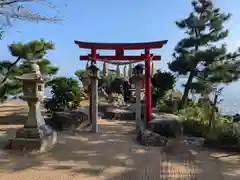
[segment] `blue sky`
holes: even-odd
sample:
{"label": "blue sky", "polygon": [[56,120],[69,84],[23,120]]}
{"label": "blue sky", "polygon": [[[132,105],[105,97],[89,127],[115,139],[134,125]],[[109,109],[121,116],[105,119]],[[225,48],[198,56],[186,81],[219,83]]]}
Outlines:
{"label": "blue sky", "polygon": [[[111,0],[55,0],[60,6],[60,14],[64,19],[61,24],[35,23],[20,21],[13,22],[13,26],[7,29],[4,35],[4,39],[0,43],[1,52],[0,59],[12,59],[8,52],[7,45],[16,42],[25,42],[42,38],[52,41],[56,44],[56,50],[49,53],[48,58],[56,65],[60,67],[60,75],[73,76],[75,70],[85,66],[85,62],[79,62],[79,55],[87,52],[79,49],[73,42],[75,40],[101,42],[138,42],[145,41],[168,40],[168,44],[162,49],[156,52],[162,55],[162,62],[155,63],[157,68],[167,69],[167,62],[171,60],[171,56],[173,49],[176,44],[183,36],[183,32],[176,27],[174,22],[187,16],[191,10],[191,0],[121,0],[117,1]],[[229,12],[233,15],[231,19],[225,26],[230,29],[230,35],[226,42],[229,46],[229,50],[233,50],[240,46],[240,27],[239,23],[240,11],[238,10],[240,6],[240,0],[234,0],[228,1],[226,0],[214,0],[215,4],[225,12]],[[32,8],[39,10],[43,15],[48,9],[33,6]],[[62,6],[63,2],[67,2],[68,6]]]}

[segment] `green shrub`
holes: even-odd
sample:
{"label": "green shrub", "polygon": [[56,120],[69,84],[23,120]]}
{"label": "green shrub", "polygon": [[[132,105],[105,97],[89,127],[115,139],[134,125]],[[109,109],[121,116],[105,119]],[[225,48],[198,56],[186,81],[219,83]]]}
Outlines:
{"label": "green shrub", "polygon": [[212,147],[219,148],[223,148],[232,149],[232,148],[236,149],[236,148],[240,149],[240,147],[238,143],[239,142],[239,138],[240,136],[236,134],[231,130],[228,131],[222,131],[217,134],[216,131],[214,135],[214,133],[210,133],[205,136],[205,145]]}
{"label": "green shrub", "polygon": [[209,116],[205,113],[204,109],[194,104],[191,104],[193,105],[186,107],[188,108],[182,109],[178,112],[178,116],[179,115],[181,120],[184,121],[189,121],[200,122],[202,124],[207,124]]}
{"label": "green shrub", "polygon": [[233,131],[233,123],[232,119],[228,117],[224,117],[217,114],[216,118],[214,122],[214,126],[210,128],[209,125],[209,118],[210,120],[209,112],[202,108],[196,105],[191,106],[179,111],[179,113],[183,128],[183,133],[190,135],[199,137],[203,137],[205,140],[205,144],[212,147],[226,147],[230,148],[235,146],[238,144],[240,135]]}
{"label": "green shrub", "polygon": [[169,90],[172,90],[176,81],[176,78],[172,73],[168,72],[163,72],[159,70],[157,70],[157,71],[153,76],[151,80],[152,84],[152,104],[155,106],[157,104],[158,100],[164,98],[164,97]]}
{"label": "green shrub", "polygon": [[183,122],[182,120],[183,132],[185,134],[186,134],[198,137],[204,137],[204,136],[208,130],[208,128],[207,124],[205,124],[199,121],[193,120],[184,120]]}
{"label": "green shrub", "polygon": [[46,102],[46,105],[50,111],[56,111],[68,109],[72,109],[77,107],[84,96],[83,94],[83,90],[78,86],[78,81],[72,78],[60,77],[56,77],[47,83],[48,86],[52,88],[51,94],[52,92],[52,98],[50,101]]}
{"label": "green shrub", "polygon": [[181,100],[171,100],[168,94],[166,95],[161,99],[160,99],[157,101],[157,105],[156,106],[159,112],[172,113],[176,113],[180,107],[181,102],[179,101]]}

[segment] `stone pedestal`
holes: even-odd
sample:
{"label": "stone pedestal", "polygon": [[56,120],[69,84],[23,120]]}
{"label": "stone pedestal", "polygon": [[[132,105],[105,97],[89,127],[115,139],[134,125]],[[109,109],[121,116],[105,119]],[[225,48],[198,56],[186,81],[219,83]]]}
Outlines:
{"label": "stone pedestal", "polygon": [[53,131],[52,130],[50,127],[46,125],[43,125],[39,127],[24,127],[24,128],[17,131],[16,133],[16,137],[10,140],[9,139],[9,144],[7,146],[8,149],[17,150],[26,150],[31,151],[35,150],[40,152],[44,152],[49,150],[53,147],[57,140],[57,133]]}
{"label": "stone pedestal", "polygon": [[9,143],[7,147],[10,149],[21,150],[29,150],[29,151],[33,150],[37,150],[41,152],[47,151],[47,150],[51,149],[56,142],[57,138],[57,133],[52,130],[52,128],[45,124],[45,122],[40,110],[40,102],[28,101],[29,109],[28,118],[24,126],[24,128],[17,130],[15,138],[9,140]]}

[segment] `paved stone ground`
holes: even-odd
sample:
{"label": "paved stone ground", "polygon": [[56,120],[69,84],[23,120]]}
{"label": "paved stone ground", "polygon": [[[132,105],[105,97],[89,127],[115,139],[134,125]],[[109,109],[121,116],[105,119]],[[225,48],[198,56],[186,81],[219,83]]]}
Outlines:
{"label": "paved stone ground", "polygon": [[[116,121],[101,121],[100,133],[96,134],[85,133],[72,135],[72,133],[67,132],[63,132],[59,134],[58,142],[55,148],[50,152],[40,155],[32,155],[25,153],[7,152],[0,149],[0,180],[8,180],[12,179],[17,180],[68,180],[73,179],[96,180],[182,180],[211,180],[215,179],[224,180],[235,180],[240,179],[240,156],[236,155],[224,154],[217,153],[209,150],[204,150],[190,145],[188,146],[177,140],[173,141],[165,148],[152,148],[141,146],[134,142],[134,136],[133,134],[134,124],[130,122]],[[0,125],[0,146],[3,146],[6,137],[14,135],[15,130],[22,125]],[[235,157],[230,160],[225,160],[231,156]],[[4,120],[0,117],[0,124]],[[16,114],[13,115],[16,119]]]}

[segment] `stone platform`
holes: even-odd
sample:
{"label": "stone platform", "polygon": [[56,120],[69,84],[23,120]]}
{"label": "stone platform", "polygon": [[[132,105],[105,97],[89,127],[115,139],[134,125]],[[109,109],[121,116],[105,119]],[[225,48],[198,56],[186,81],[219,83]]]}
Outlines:
{"label": "stone platform", "polygon": [[6,149],[17,150],[23,150],[32,151],[45,152],[52,149],[55,144],[56,144],[57,140],[57,133],[50,128],[49,126],[45,125],[44,125],[37,128],[29,127],[25,127],[20,129],[16,131],[16,136],[13,138],[9,139],[9,141],[6,146]]}

